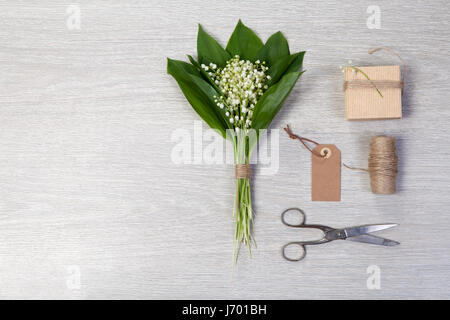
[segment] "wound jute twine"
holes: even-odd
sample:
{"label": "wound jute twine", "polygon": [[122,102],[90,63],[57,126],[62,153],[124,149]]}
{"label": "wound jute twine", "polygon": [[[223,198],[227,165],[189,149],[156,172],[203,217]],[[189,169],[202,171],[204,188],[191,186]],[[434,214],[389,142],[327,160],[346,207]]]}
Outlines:
{"label": "wound jute twine", "polygon": [[251,175],[251,169],[250,164],[236,164],[235,167],[235,178],[238,179],[250,179]]}
{"label": "wound jute twine", "polygon": [[403,73],[401,81],[387,80],[372,80],[360,79],[350,80],[344,81],[343,90],[344,91],[349,88],[368,88],[372,87],[379,88],[398,88],[402,89],[402,95],[403,93],[403,89],[406,78],[406,64],[405,62],[398,53],[391,49],[386,47],[379,47],[367,52],[371,54],[381,50],[385,50],[398,57],[401,62],[402,62],[403,66]]}
{"label": "wound jute twine", "polygon": [[[368,160],[368,169],[351,167],[344,163],[343,165],[347,168],[353,170],[357,170],[369,173],[370,175],[371,189],[374,194],[394,194],[396,191],[396,178],[398,171],[398,157],[396,151],[396,140],[394,137],[386,136],[376,136],[371,139],[370,146],[370,152]],[[291,139],[297,139],[313,154],[326,160],[327,154],[316,153],[304,142],[309,142],[316,145],[320,144],[308,138],[301,137],[293,133],[288,126],[284,129]]]}

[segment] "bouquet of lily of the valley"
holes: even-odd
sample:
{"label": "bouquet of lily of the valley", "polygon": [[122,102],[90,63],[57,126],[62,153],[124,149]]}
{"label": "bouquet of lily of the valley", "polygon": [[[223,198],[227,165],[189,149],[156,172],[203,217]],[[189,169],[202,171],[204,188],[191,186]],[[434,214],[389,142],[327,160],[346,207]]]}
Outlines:
{"label": "bouquet of lily of the valley", "polygon": [[267,128],[279,110],[300,76],[305,51],[291,54],[287,41],[281,32],[274,33],[264,44],[256,34],[239,20],[237,25],[229,40],[225,49],[199,26],[197,42],[197,60],[188,55],[191,64],[181,61],[168,59],[167,70],[176,80],[185,96],[193,108],[207,124],[226,139],[230,140],[234,147],[235,173],[237,182],[234,214],[236,222],[235,233],[235,258],[241,243],[247,244],[250,252],[252,240],[252,232],[253,216],[250,181],[250,157],[259,136],[259,130]]}

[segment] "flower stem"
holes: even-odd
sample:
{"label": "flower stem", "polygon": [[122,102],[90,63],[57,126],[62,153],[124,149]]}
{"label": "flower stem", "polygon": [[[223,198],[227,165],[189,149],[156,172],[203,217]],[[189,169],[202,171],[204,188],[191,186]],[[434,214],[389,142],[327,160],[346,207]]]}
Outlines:
{"label": "flower stem", "polygon": [[376,86],[374,82],[370,79],[368,75],[359,68],[354,66],[351,66],[349,67],[356,71],[361,73],[374,87],[380,96],[383,98],[383,96],[381,92]]}
{"label": "flower stem", "polygon": [[[234,211],[235,222],[234,263],[237,261],[240,245],[243,244],[247,246],[250,257],[251,255],[252,234],[253,214],[251,196],[251,186],[250,179],[246,178],[240,178],[236,180],[236,193]],[[237,134],[235,142],[235,164],[249,164],[249,159],[250,157],[248,149],[246,146],[247,142],[247,136],[244,134]]]}

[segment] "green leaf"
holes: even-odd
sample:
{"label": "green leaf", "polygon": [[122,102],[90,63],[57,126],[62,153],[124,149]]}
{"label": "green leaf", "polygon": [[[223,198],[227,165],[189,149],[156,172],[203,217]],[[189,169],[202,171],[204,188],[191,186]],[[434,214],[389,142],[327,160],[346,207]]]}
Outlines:
{"label": "green leaf", "polygon": [[220,89],[215,83],[214,81],[209,75],[201,66],[191,55],[187,55],[189,60],[190,60],[191,64],[195,66],[201,74],[205,80],[206,79],[216,91],[222,95],[223,95]]}
{"label": "green leaf", "polygon": [[288,96],[301,74],[300,72],[292,72],[285,75],[280,81],[280,82],[269,88],[260,99],[256,105],[252,120],[252,127],[258,131],[260,129],[264,129],[268,127],[278,112],[281,108],[283,103]]}
{"label": "green leaf", "polygon": [[[269,87],[273,85],[278,82],[283,75],[293,71],[297,71],[301,68],[304,54],[304,52],[299,52],[288,56],[284,57],[280,59],[272,65],[269,69],[267,73],[271,78],[267,83]],[[291,68],[292,65],[292,70]]]}
{"label": "green leaf", "polygon": [[271,86],[278,82],[294,59],[292,56],[288,56],[282,58],[277,61],[271,66],[267,72],[267,74],[272,78],[266,83],[269,87]]}
{"label": "green leaf", "polygon": [[191,65],[185,62],[168,58],[168,63],[167,68],[169,74],[170,74],[169,69],[170,66],[170,70],[173,70],[173,68],[181,68],[185,73],[200,77],[201,77],[201,74],[198,68],[196,68],[196,66]]}
{"label": "green leaf", "polygon": [[220,45],[216,40],[203,30],[203,29],[199,23],[198,35],[197,40],[197,48],[198,58],[199,62],[204,64],[209,65],[209,63],[213,63],[220,67],[225,66],[226,62],[231,58],[230,54],[224,49]]}
{"label": "green leaf", "polygon": [[224,112],[215,105],[213,96],[219,94],[209,84],[200,77],[200,73],[191,65],[182,61],[168,59],[167,68],[167,72],[175,78],[186,98],[193,108],[206,123],[213,129],[217,130],[222,137],[226,138],[226,129],[229,128]]}
{"label": "green leaf", "polygon": [[226,49],[232,56],[239,55],[241,59],[253,61],[256,55],[263,46],[263,44],[259,37],[249,28],[244,25],[240,19],[228,42]]}
{"label": "green leaf", "polygon": [[281,32],[276,32],[267,40],[265,44],[260,50],[254,59],[256,60],[258,59],[262,61],[265,61],[267,66],[269,67],[275,64],[277,61],[290,55],[288,43],[286,39]]}
{"label": "green leaf", "polygon": [[285,74],[292,72],[298,72],[301,70],[305,53],[306,53],[305,51],[301,51],[301,52],[296,53],[292,56],[295,56],[293,60],[286,71],[285,70]]}

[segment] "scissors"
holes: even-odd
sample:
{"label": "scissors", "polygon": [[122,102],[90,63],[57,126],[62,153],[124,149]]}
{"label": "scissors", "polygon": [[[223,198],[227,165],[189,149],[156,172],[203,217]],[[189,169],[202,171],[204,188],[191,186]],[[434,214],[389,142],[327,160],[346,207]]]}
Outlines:
{"label": "scissors", "polygon": [[[306,224],[306,215],[300,208],[289,208],[282,212],[281,217],[282,223],[289,227],[317,229],[321,230],[324,234],[323,238],[315,241],[296,241],[285,244],[282,248],[282,254],[283,258],[289,261],[299,261],[305,258],[306,254],[306,246],[326,243],[335,240],[347,240],[378,245],[389,246],[394,246],[400,244],[399,242],[383,238],[368,233],[382,230],[397,226],[397,224],[382,224],[364,225],[338,229],[322,225],[310,224]],[[298,258],[289,258],[286,254],[286,248],[291,246],[299,246],[302,250],[302,255]],[[289,212],[296,212],[301,218],[300,222],[295,224],[290,223],[285,220],[285,215]]]}

